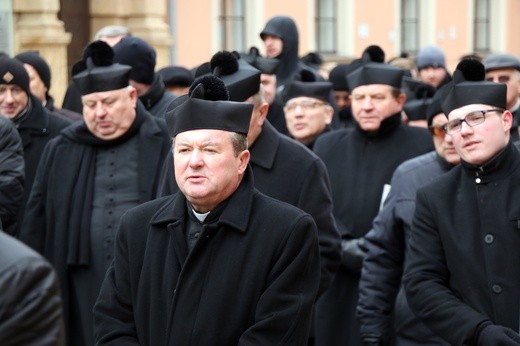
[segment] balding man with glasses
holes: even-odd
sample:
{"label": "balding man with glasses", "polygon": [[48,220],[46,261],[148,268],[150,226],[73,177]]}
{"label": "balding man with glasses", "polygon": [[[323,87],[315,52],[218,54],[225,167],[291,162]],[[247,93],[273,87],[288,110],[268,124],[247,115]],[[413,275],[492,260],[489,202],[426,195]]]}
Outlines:
{"label": "balding man with glasses", "polygon": [[[416,196],[416,207],[410,236],[404,281],[408,301],[413,312],[435,333],[453,345],[520,345],[519,327],[520,279],[520,208],[518,201],[520,194],[520,156],[512,142],[510,132],[514,117],[506,108],[506,85],[484,80],[484,66],[475,60],[467,60],[453,75],[454,84],[441,106],[449,121],[444,127],[461,159],[461,164],[435,181],[419,189]],[[460,70],[472,71],[463,75]]]}

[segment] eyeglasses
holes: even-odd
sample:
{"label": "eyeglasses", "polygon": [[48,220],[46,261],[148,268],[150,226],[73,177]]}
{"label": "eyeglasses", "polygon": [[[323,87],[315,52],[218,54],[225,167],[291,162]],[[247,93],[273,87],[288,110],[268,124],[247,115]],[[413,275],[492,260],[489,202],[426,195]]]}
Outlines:
{"label": "eyeglasses", "polygon": [[444,137],[446,133],[444,129],[444,126],[430,126],[428,129],[434,137],[443,138],[445,138]]}
{"label": "eyeglasses", "polygon": [[322,102],[312,101],[304,101],[300,103],[295,102],[291,103],[287,103],[284,107],[285,111],[293,111],[299,106],[304,110],[308,110],[315,109],[321,106],[325,105],[326,104]]}
{"label": "eyeglasses", "polygon": [[469,113],[462,119],[455,119],[450,121],[443,126],[445,132],[450,135],[460,132],[462,128],[462,123],[465,122],[468,126],[473,127],[480,124],[484,122],[486,117],[486,113],[491,112],[498,112],[502,113],[505,111],[502,109],[488,109],[486,110],[482,110],[474,111]]}

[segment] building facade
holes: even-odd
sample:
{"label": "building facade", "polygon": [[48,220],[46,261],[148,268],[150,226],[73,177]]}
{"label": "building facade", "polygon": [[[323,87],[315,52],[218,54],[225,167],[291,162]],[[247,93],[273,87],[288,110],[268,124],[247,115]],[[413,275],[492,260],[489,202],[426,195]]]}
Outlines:
{"label": "building facade", "polygon": [[253,45],[263,50],[259,34],[268,19],[279,14],[291,16],[297,24],[300,36],[300,55],[317,51],[325,59],[326,66],[358,56],[368,45],[376,44],[382,47],[388,59],[405,54],[412,56],[423,46],[431,44],[438,46],[446,53],[448,69],[452,70],[462,56],[475,53],[482,56],[496,52],[506,52],[520,56],[520,0],[284,0],[81,0],[1,0],[8,3],[7,12],[11,11],[11,22],[0,19],[0,25],[10,25],[11,55],[29,49],[36,49],[50,62],[53,74],[52,94],[60,103],[68,81],[70,66],[82,56],[82,48],[91,40],[98,29],[106,25],[116,24],[128,26],[133,34],[150,42],[158,51],[158,68],[168,64],[176,64],[191,68],[208,60],[218,50],[246,51]]}

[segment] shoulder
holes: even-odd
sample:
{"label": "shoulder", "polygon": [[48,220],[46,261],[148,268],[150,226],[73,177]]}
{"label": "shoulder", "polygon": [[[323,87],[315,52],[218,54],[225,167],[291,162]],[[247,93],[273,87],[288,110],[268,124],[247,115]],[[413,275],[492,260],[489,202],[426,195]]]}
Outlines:
{"label": "shoulder", "polygon": [[347,140],[352,134],[354,130],[349,128],[347,129],[339,129],[328,132],[323,134],[318,137],[314,145],[313,150],[321,157],[320,153],[328,152],[331,147],[334,147]]}
{"label": "shoulder", "polygon": [[8,268],[12,268],[20,265],[20,264],[29,262],[45,266],[46,267],[50,267],[47,261],[35,251],[20,241],[0,231],[0,273],[4,273]]}
{"label": "shoulder", "polygon": [[271,197],[264,194],[255,189],[253,200],[253,217],[262,219],[262,222],[274,223],[278,224],[282,223],[284,224],[293,223],[298,220],[303,220],[312,221],[314,224],[312,217],[306,212],[293,205]]}

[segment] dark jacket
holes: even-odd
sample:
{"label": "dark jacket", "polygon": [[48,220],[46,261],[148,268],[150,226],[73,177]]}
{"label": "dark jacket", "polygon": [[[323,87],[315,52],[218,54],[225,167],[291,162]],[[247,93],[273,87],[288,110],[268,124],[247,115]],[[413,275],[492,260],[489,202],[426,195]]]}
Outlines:
{"label": "dark jacket", "polygon": [[114,261],[109,269],[94,309],[96,338],[99,344],[154,345],[303,345],[308,337],[312,307],[318,288],[320,274],[316,226],[309,215],[287,204],[265,196],[254,189],[251,172],[249,168],[237,191],[231,196],[217,221],[204,225],[199,239],[190,253],[187,248],[185,234],[187,202],[181,193],[150,202],[130,210],[123,216],[116,242]]}
{"label": "dark jacket", "polygon": [[148,112],[149,112],[154,116],[164,119],[165,117],[167,108],[172,101],[177,97],[171,93],[166,92],[164,84],[160,75],[156,74],[153,83],[145,94],[139,96],[139,99],[143,104]]}
{"label": "dark jacket", "polygon": [[46,144],[52,139],[59,134],[62,129],[68,126],[71,122],[58,117],[52,114],[43,107],[39,99],[31,95],[30,98],[30,109],[26,118],[20,123],[16,125],[23,143],[25,167],[25,189],[21,207],[18,217],[17,226],[19,231],[24,216],[25,206],[29,196],[33,183],[38,165]]}
{"label": "dark jacket", "polygon": [[[317,156],[302,145],[287,137],[278,133],[269,122],[265,122],[262,131],[250,149],[251,155],[250,163],[255,179],[255,187],[264,194],[293,205],[308,213],[313,217],[318,229],[321,263],[321,273],[320,294],[330,285],[340,262],[340,239],[332,213],[332,202],[330,188],[330,184],[325,166]],[[178,191],[175,181],[173,170],[172,155],[169,155],[163,168],[161,197]]]}
{"label": "dark jacket", "polygon": [[17,240],[2,232],[0,227],[0,344],[4,346],[32,345],[53,346],[65,345],[65,338],[60,291],[57,277],[51,265],[38,254]]}
{"label": "dark jacket", "polygon": [[417,189],[454,167],[433,151],[406,161],[398,167],[392,177],[391,188],[384,205],[374,221],[372,230],[365,236],[367,255],[363,262],[362,272],[359,287],[359,301],[357,307],[357,316],[360,323],[362,335],[380,335],[381,339],[389,340],[395,331],[400,342],[409,345],[415,344],[428,345],[442,345],[443,341],[431,331],[413,315],[407,303],[401,281],[406,253],[406,244],[409,236],[415,205],[415,197]]}
{"label": "dark jacket", "polygon": [[[39,167],[31,195],[27,205],[26,217],[21,230],[20,239],[46,257],[56,269],[60,279],[64,301],[66,321],[69,322],[69,275],[77,267],[69,267],[67,263],[69,255],[67,251],[74,233],[79,232],[68,228],[68,216],[72,213],[71,204],[74,198],[74,192],[75,181],[79,174],[81,157],[85,144],[72,140],[64,134],[59,134],[46,148],[42,156],[42,163]],[[166,153],[170,150],[170,143],[165,124],[161,119],[157,119],[145,111],[139,102],[137,112],[145,113],[145,119],[135,136],[139,138],[139,151],[137,160],[139,189],[139,198],[141,203],[154,198],[161,166]],[[81,126],[83,123],[76,123],[70,126]]]}
{"label": "dark jacket", "polygon": [[64,119],[72,122],[82,120],[83,118],[81,113],[79,113],[63,108],[58,108],[55,106],[54,99],[50,96],[48,96],[44,107],[51,112],[59,117],[64,118]]}
{"label": "dark jacket", "polygon": [[[362,238],[371,228],[373,219],[377,215],[383,195],[384,184],[389,184],[394,171],[401,162],[433,150],[432,136],[424,129],[411,127],[402,123],[400,114],[396,114],[382,121],[380,129],[377,133],[367,133],[358,128],[336,130],[320,136],[314,146],[314,150],[322,159],[327,167],[330,179],[336,223],[343,240]],[[352,263],[349,256],[344,253],[342,263],[329,290],[317,301],[316,326],[317,330],[316,335],[317,345],[355,345],[360,344],[359,326],[355,314],[358,298],[358,283],[360,275],[361,261]]]}
{"label": "dark jacket", "polygon": [[409,304],[415,314],[432,330],[452,345],[476,345],[478,327],[484,322],[490,322],[518,331],[519,322],[520,290],[520,206],[518,199],[520,192],[520,156],[511,141],[504,150],[484,166],[476,167],[464,162],[433,182],[419,189],[417,193],[416,207],[409,242],[409,252],[403,279]]}
{"label": "dark jacket", "polygon": [[7,233],[14,233],[17,217],[22,200],[24,191],[24,164],[22,143],[16,128],[10,120],[4,117],[0,116],[0,224]]}

